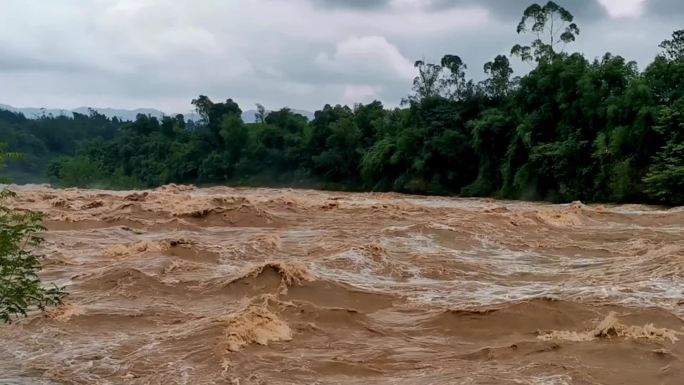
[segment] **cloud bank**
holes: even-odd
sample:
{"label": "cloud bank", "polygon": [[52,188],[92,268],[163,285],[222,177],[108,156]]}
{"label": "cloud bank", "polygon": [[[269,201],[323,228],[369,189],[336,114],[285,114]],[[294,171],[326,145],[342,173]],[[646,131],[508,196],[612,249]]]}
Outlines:
{"label": "cloud bank", "polygon": [[[20,106],[72,108],[84,105],[123,108],[150,107],[178,113],[190,110],[189,100],[201,93],[217,99],[234,98],[246,109],[259,102],[270,108],[285,106],[306,109],[320,108],[323,103],[355,103],[380,99],[387,105],[395,105],[409,92],[415,59],[437,60],[445,53],[459,54],[469,66],[469,76],[482,78],[482,64],[521,40],[515,33],[515,26],[528,2],[515,0],[245,0],[237,1],[203,0],[4,0],[0,20],[0,102]],[[574,13],[583,33],[573,48],[586,53],[589,58],[600,56],[607,50],[637,60],[643,67],[658,51],[657,44],[678,28],[684,14],[684,2],[677,0],[580,0],[559,2]]]}

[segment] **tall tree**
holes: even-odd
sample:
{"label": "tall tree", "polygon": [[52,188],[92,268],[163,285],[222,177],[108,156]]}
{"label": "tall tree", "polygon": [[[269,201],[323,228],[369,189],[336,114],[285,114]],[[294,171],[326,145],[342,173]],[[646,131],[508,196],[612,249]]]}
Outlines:
{"label": "tall tree", "polygon": [[665,40],[658,46],[664,49],[664,54],[668,60],[680,60],[684,59],[684,30],[677,30],[672,33],[671,39]]}
{"label": "tall tree", "polygon": [[573,22],[574,17],[569,11],[550,0],[546,5],[542,6],[536,3],[529,6],[524,12],[522,18],[517,27],[517,34],[530,33],[536,38],[529,45],[525,46],[517,44],[511,49],[511,54],[519,57],[524,61],[536,60],[537,62],[551,60],[556,53],[556,49],[559,44],[566,44],[575,41],[576,37],[580,32],[578,26]]}
{"label": "tall tree", "polygon": [[414,67],[418,70],[418,74],[414,79],[412,89],[414,94],[408,97],[408,99],[404,100],[404,104],[419,101],[423,99],[440,96],[443,91],[443,84],[442,77],[443,67],[437,64],[427,63],[423,60],[419,60],[414,63]]}
{"label": "tall tree", "polygon": [[268,115],[268,113],[265,108],[262,104],[257,103],[256,106],[257,109],[255,115],[255,122],[258,123],[264,123],[267,115]]}
{"label": "tall tree", "polygon": [[511,67],[509,60],[505,55],[497,55],[493,61],[485,63],[483,68],[485,73],[489,75],[488,79],[484,81],[483,85],[486,93],[490,96],[500,98],[507,96],[510,90],[511,84],[511,77],[514,71]]}
{"label": "tall tree", "polygon": [[465,73],[467,66],[459,56],[450,54],[442,57],[440,62],[442,70],[441,83],[441,90],[442,96],[455,100],[465,97],[468,90],[468,84],[465,78]]}

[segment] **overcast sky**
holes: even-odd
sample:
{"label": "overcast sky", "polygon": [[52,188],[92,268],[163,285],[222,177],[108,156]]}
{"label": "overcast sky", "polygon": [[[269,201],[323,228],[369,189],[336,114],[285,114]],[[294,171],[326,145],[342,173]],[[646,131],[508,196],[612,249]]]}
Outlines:
{"label": "overcast sky", "polygon": [[[149,107],[171,112],[189,112],[191,99],[203,93],[217,100],[233,97],[245,111],[259,102],[270,108],[288,107],[314,110],[326,103],[355,103],[379,99],[389,106],[396,105],[409,91],[416,58],[437,61],[445,52],[460,55],[468,65],[468,76],[481,79],[483,63],[501,53],[508,53],[513,44],[527,41],[514,33],[523,9],[533,1],[509,0],[105,0],[2,0],[0,7],[0,102],[20,107],[73,108],[83,106],[126,108]],[[658,51],[657,45],[674,30],[684,28],[684,0],[558,0],[575,15],[581,31],[578,41],[567,49],[582,51],[591,59],[609,51],[637,61],[642,69]],[[524,70],[527,65],[516,65],[517,69]]]}

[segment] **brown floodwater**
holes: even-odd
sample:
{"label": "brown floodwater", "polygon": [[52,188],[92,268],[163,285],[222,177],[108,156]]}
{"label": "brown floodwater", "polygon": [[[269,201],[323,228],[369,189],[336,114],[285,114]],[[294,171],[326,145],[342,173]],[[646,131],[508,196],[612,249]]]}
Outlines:
{"label": "brown floodwater", "polygon": [[682,385],[684,379],[684,209],[633,205],[550,204],[368,193],[359,194],[283,189],[198,188],[172,185],[149,191],[129,192],[48,188],[43,186],[12,187],[18,194],[12,206],[45,213],[44,280],[66,286],[70,295],[63,306],[0,328],[0,384],[367,384]]}

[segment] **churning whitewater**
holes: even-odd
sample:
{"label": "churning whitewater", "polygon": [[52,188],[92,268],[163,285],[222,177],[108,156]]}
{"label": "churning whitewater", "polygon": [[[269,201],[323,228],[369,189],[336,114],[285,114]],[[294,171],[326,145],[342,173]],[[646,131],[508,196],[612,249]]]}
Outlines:
{"label": "churning whitewater", "polygon": [[632,205],[549,204],[367,193],[359,194],[280,189],[198,188],[172,185],[149,191],[123,192],[72,189],[60,190],[39,186],[17,187],[12,207],[45,213],[44,280],[65,286],[70,294],[63,306],[0,328],[0,384],[385,384],[682,385],[684,372],[684,210]]}

